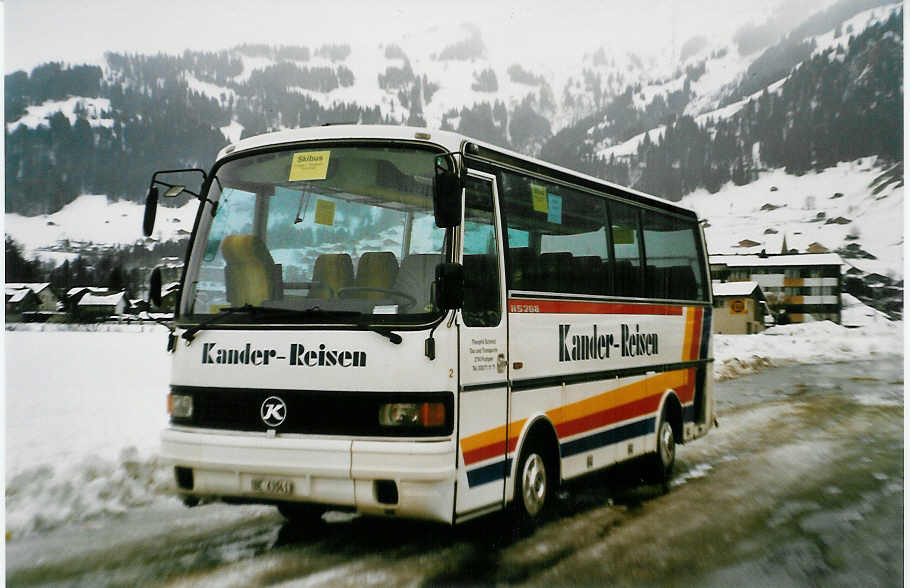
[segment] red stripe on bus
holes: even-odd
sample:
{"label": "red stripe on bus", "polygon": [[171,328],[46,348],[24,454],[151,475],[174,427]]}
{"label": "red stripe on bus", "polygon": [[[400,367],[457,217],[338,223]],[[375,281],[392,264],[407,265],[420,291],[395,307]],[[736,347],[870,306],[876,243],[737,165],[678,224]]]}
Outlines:
{"label": "red stripe on bus", "polygon": [[691,344],[688,356],[690,360],[695,360],[699,358],[699,349],[701,340],[702,320],[702,308],[694,308],[695,316],[693,324],[693,330],[691,334]]}
{"label": "red stripe on bus", "polygon": [[695,383],[695,368],[686,369],[686,384],[676,389],[679,399],[682,404],[687,404],[693,401],[694,397]]}
{"label": "red stripe on bus", "polygon": [[501,440],[501,441],[463,453],[464,461],[466,466],[481,461],[495,457],[501,457],[505,454],[506,446],[505,439]]}
{"label": "red stripe on bus", "polygon": [[560,424],[556,426],[557,432],[560,439],[633,418],[656,412],[663,394],[656,394],[621,406],[615,407]]}
{"label": "red stripe on bus", "polygon": [[619,314],[642,315],[661,315],[680,316],[683,312],[683,307],[678,305],[601,302],[554,300],[509,299],[508,303],[509,313],[541,313],[564,314]]}

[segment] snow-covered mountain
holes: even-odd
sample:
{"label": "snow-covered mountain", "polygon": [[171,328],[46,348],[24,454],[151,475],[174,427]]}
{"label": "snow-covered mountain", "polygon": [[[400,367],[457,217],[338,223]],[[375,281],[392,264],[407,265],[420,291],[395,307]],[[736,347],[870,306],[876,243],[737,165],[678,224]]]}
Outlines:
{"label": "snow-covered mountain", "polygon": [[782,24],[782,16],[766,10],[765,21],[731,28],[728,35],[689,38],[680,44],[659,41],[651,54],[635,55],[607,39],[579,60],[515,56],[472,24],[416,31],[389,41],[350,39],[316,47],[245,45],[218,52],[186,52],[179,56],[106,54],[101,65],[47,65],[6,76],[6,234],[24,246],[26,256],[58,263],[98,247],[146,245],[186,237],[195,205],[164,211],[155,240],[139,241],[139,205],[152,170],[169,167],[206,166],[224,144],[260,132],[331,122],[414,124],[450,129],[675,200],[683,198],[709,220],[708,243],[718,253],[748,239],[773,252],[783,246],[771,238],[787,236],[787,246],[802,251],[814,243],[858,260],[864,272],[902,278],[902,5],[880,0],[839,0],[803,21]]}

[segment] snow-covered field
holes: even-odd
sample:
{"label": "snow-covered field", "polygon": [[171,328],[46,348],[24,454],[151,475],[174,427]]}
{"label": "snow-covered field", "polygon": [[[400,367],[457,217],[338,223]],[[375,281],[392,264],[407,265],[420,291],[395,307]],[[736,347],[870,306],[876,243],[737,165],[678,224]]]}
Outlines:
{"label": "snow-covered field", "polygon": [[[169,381],[169,357],[165,350],[166,330],[158,326],[110,326],[81,331],[65,330],[62,326],[8,325],[5,333],[7,417],[6,460],[6,525],[8,538],[38,533],[66,524],[93,522],[153,502],[174,501],[165,493],[172,484],[168,470],[157,463],[158,432],[166,423],[166,397]],[[890,323],[875,311],[850,299],[843,315],[862,327],[849,329],[827,322],[775,327],[759,335],[719,335],[715,337],[715,376],[721,380],[749,373],[766,366],[870,359],[878,356],[903,354],[903,323]]]}

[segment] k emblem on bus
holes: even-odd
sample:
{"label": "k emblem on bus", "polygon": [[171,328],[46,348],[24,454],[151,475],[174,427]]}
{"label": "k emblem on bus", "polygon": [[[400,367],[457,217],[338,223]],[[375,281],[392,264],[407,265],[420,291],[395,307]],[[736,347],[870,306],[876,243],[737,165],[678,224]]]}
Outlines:
{"label": "k emblem on bus", "polygon": [[276,427],[283,423],[286,417],[287,409],[285,402],[280,397],[270,396],[261,404],[260,415],[263,422],[270,427]]}

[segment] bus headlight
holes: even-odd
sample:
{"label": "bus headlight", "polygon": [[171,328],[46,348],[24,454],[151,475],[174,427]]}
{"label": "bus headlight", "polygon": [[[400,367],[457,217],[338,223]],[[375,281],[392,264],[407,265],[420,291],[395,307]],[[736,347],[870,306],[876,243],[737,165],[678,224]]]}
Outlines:
{"label": "bus headlight", "polygon": [[426,427],[438,427],[446,424],[446,416],[445,405],[440,402],[426,402],[422,403],[390,403],[380,405],[379,414],[379,423],[383,426]]}
{"label": "bus headlight", "polygon": [[174,418],[191,418],[193,414],[193,399],[192,395],[168,394],[168,413]]}

